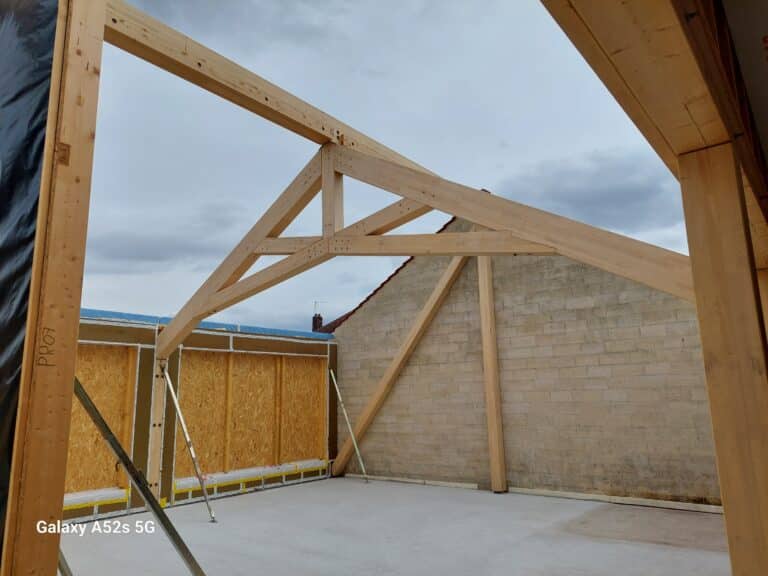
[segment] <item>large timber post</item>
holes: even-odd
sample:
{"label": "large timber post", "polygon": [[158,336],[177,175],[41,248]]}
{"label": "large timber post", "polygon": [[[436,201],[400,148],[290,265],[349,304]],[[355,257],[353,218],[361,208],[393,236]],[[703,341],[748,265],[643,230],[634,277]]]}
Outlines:
{"label": "large timber post", "polygon": [[[2,575],[19,574],[55,574],[58,560],[59,534],[39,534],[36,527],[39,521],[54,522],[62,518],[66,467],[80,309],[102,50],[106,10],[104,0],[60,0],[58,11],[38,207],[23,359],[19,384],[19,395],[3,549]],[[26,7],[28,14],[45,9],[42,1],[39,6]]]}
{"label": "large timber post", "polygon": [[768,391],[766,339],[740,169],[730,142],[679,156],[680,177],[707,381],[717,460],[733,572],[735,576],[768,574]]}

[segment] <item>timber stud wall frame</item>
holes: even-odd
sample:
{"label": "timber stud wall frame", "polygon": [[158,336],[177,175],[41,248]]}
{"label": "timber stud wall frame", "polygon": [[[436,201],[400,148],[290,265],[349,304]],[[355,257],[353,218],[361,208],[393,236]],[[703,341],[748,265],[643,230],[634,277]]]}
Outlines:
{"label": "timber stud wall frame", "polygon": [[[469,256],[479,256],[484,375],[489,431],[492,489],[506,490],[499,405],[500,399],[492,307],[491,254],[559,254],[697,303],[701,325],[719,465],[734,575],[768,575],[768,413],[765,334],[738,168],[716,107],[700,96],[707,91],[689,51],[669,0],[600,3],[598,8],[577,0],[542,0],[670,168],[682,180],[693,267],[686,256],[491,195],[442,178],[120,0],[60,0],[54,68],[61,71],[52,84],[33,278],[3,559],[2,575],[55,573],[59,537],[35,534],[36,520],[61,518],[66,451],[71,401],[102,44],[103,40],[320,145],[320,149],[157,337],[157,371],[202,319],[341,254],[393,255],[438,254],[454,256],[354,429],[361,438]],[[646,54],[615,50],[600,44],[601,34],[622,26],[647,47],[646,36],[630,29],[646,17],[660,33],[674,36],[677,59],[665,59],[665,67],[681,62],[687,69],[658,67]],[[402,199],[355,223],[343,222],[343,176],[350,177],[399,195]],[[481,230],[459,234],[383,236],[435,208],[472,222]],[[281,238],[281,233],[322,188],[322,235],[317,237]],[[52,331],[57,335],[56,367],[43,370],[34,361],[35,342]],[[287,254],[284,259],[244,278],[261,254]],[[678,110],[663,86],[688,81],[673,95],[694,93]],[[662,80],[651,90],[637,90],[623,73],[639,73],[642,81]],[[345,443],[334,464],[334,473],[341,473],[352,452]],[[698,152],[719,143],[728,149]],[[629,65],[610,61],[619,54]]]}

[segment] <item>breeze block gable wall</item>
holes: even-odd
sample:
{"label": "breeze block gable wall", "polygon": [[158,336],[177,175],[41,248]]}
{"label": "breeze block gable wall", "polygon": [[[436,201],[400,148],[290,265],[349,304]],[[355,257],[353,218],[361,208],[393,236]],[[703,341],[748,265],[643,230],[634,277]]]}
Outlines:
{"label": "breeze block gable wall", "polygon": [[[710,503],[720,503],[704,371],[694,305],[636,283],[559,256],[504,256],[493,258],[495,299],[507,470],[510,486]],[[482,487],[489,484],[488,448],[484,406],[476,260],[471,258],[410,360],[360,446],[369,474],[399,477],[476,483]],[[418,257],[403,267],[334,332],[339,345],[340,386],[353,423],[450,259],[442,257]],[[337,425],[340,444],[348,435],[342,419]],[[454,222],[448,230],[467,229],[466,223]],[[347,471],[358,472],[353,458]]]}

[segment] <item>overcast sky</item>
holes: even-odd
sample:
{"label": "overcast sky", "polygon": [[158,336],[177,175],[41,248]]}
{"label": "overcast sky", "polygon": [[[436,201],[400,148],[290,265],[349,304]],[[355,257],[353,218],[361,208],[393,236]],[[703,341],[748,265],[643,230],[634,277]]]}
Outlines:
{"label": "overcast sky", "polygon": [[[230,0],[226,2],[143,0],[140,7],[172,26],[449,179],[683,252],[687,251],[678,184],[538,1],[396,0],[385,2],[370,0]],[[147,314],[173,315],[313,154],[318,146],[106,44],[103,59],[83,306]],[[217,315],[214,319],[273,327],[308,329],[315,300],[327,322],[353,307],[403,260],[399,258],[338,258]],[[356,220],[396,199],[391,195],[345,179],[346,221]],[[286,233],[306,235],[320,232],[319,203],[315,200]],[[432,232],[448,218],[434,212],[400,231]],[[276,259],[264,258],[259,267]]]}

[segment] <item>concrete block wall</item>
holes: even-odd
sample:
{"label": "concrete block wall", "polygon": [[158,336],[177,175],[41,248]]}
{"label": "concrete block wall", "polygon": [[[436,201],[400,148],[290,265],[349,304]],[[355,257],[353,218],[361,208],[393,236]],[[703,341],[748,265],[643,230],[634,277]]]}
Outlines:
{"label": "concrete block wall", "polygon": [[[720,503],[695,306],[668,295],[560,256],[505,256],[494,258],[494,283],[508,481],[511,486],[700,502]],[[369,474],[489,484],[488,455],[483,391],[476,260],[471,258],[401,375],[361,445]],[[450,259],[424,256],[413,260],[338,328],[340,385],[352,420],[358,415]],[[339,443],[348,437],[343,420],[339,419]],[[457,222],[452,230],[466,228]]]}

